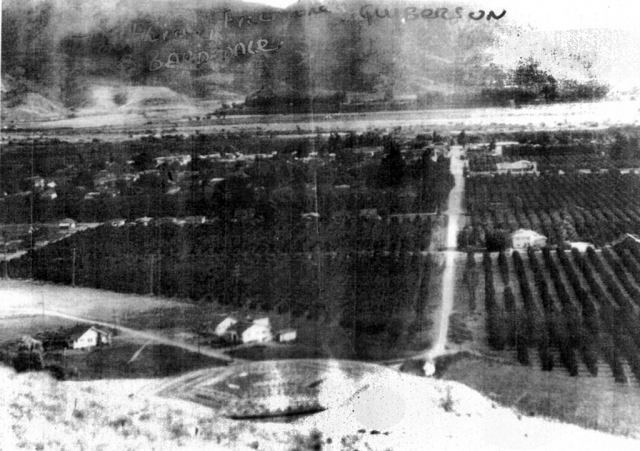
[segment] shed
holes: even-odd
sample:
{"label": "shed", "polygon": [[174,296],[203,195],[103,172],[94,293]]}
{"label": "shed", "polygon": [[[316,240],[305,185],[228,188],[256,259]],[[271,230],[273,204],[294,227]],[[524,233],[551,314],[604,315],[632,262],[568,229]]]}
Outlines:
{"label": "shed", "polygon": [[296,340],[297,338],[297,331],[294,329],[284,329],[277,332],[277,341],[280,342],[292,342]]}

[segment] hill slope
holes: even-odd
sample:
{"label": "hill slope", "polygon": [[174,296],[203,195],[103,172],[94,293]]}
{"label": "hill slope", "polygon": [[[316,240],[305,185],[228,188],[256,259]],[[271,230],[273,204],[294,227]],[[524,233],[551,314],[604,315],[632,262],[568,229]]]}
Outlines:
{"label": "hill slope", "polygon": [[143,380],[134,381],[56,382],[42,374],[17,375],[5,368],[0,368],[0,432],[4,449],[98,449],[107,450],[138,449],[258,449],[262,450],[307,449],[344,450],[367,449],[379,450],[470,449],[570,449],[577,445],[583,450],[599,450],[603,449],[630,450],[638,448],[638,442],[535,418],[519,417],[512,411],[496,406],[491,401],[463,385],[400,374],[388,369],[363,364],[363,373],[356,380],[360,390],[341,405],[321,413],[286,423],[235,421],[219,416],[209,408],[179,400],[163,398],[153,395],[155,383]]}

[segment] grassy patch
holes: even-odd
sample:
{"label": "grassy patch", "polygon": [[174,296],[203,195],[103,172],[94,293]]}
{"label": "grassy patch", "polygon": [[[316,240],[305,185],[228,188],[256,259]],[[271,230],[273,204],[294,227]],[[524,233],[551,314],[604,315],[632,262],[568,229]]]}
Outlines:
{"label": "grassy patch", "polygon": [[65,356],[63,364],[66,368],[73,367],[78,368],[78,378],[84,380],[126,378],[143,378],[172,376],[194,370],[210,367],[220,366],[221,362],[212,358],[175,347],[158,344],[147,345],[133,362],[129,362],[133,355],[140,349],[141,345],[127,342],[117,338],[112,346],[97,348],[87,353],[74,353]]}
{"label": "grassy patch", "polygon": [[468,355],[460,355],[439,361],[439,375],[444,379],[461,382],[506,406],[515,408],[526,415],[548,417],[590,428],[634,438],[640,438],[640,392],[636,387],[613,385],[609,379],[585,377],[573,378],[559,372],[543,372],[536,369],[494,362]]}

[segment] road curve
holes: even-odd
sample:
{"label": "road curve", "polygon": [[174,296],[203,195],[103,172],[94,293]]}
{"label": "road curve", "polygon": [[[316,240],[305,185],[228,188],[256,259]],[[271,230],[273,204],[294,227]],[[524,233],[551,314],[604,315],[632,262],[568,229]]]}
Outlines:
{"label": "road curve", "polygon": [[198,353],[213,358],[227,362],[239,363],[245,360],[232,358],[221,351],[202,347],[167,338],[153,333],[136,330],[112,323],[101,321],[93,320],[51,310],[33,309],[15,309],[15,313],[52,316],[61,318],[77,322],[91,324],[116,329],[129,335],[149,341],[162,344],[181,348],[191,352]]}

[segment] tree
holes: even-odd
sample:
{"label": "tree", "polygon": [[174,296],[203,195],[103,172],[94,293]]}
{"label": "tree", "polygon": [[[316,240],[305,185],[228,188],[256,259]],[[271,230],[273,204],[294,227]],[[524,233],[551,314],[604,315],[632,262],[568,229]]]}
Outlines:
{"label": "tree", "polygon": [[20,351],[14,358],[12,363],[14,368],[18,373],[22,372],[33,371],[38,371],[43,369],[43,363],[42,354],[37,351]]}
{"label": "tree", "polygon": [[149,151],[145,150],[132,157],[133,162],[132,167],[137,171],[142,171],[155,168],[155,161],[152,154]]}
{"label": "tree", "polygon": [[457,139],[458,144],[464,147],[466,146],[467,142],[467,138],[466,134],[464,130],[462,130],[458,136]]}
{"label": "tree", "polygon": [[509,248],[510,244],[509,235],[506,231],[498,229],[486,233],[486,247],[488,252],[500,252],[504,251]]}
{"label": "tree", "polygon": [[377,175],[378,185],[383,188],[386,187],[398,187],[404,183],[406,165],[400,150],[400,145],[389,136],[385,136],[383,145],[386,153],[380,164]]}
{"label": "tree", "polygon": [[518,66],[515,70],[513,77],[514,83],[520,87],[530,91],[538,98],[541,96],[548,101],[554,100],[557,96],[557,82],[555,78],[547,72],[540,69],[540,63],[531,57],[525,60],[521,60]]}

